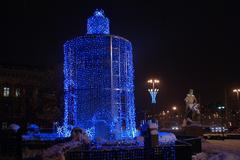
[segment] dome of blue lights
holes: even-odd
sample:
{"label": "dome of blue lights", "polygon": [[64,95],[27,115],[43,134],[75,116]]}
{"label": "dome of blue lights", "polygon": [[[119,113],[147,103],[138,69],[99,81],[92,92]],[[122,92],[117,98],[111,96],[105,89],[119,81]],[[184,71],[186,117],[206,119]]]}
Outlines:
{"label": "dome of blue lights", "polygon": [[87,24],[87,34],[110,34],[109,27],[109,22],[108,18],[104,16],[104,11],[102,10],[96,10],[94,13],[94,15],[88,19]]}

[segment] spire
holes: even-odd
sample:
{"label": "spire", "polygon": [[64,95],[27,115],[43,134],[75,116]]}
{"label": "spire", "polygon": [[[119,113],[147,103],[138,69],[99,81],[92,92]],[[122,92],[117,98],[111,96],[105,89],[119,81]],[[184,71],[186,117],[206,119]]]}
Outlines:
{"label": "spire", "polygon": [[96,12],[95,10],[94,15],[89,18],[88,17],[87,26],[87,34],[110,34],[109,24],[109,20],[106,16],[105,18],[104,12],[101,8],[101,10],[96,9]]}

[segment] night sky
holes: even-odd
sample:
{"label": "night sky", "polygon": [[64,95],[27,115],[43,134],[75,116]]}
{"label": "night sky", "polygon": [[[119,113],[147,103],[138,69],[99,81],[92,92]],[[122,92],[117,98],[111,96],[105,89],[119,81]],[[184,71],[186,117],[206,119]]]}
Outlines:
{"label": "night sky", "polygon": [[221,1],[183,1],[179,0],[151,1],[112,1],[108,0],[104,1],[96,0],[67,0],[63,1],[55,0],[50,0],[46,1],[40,0],[20,0],[18,1],[9,1],[7,12],[7,32],[6,32],[8,43],[6,50],[1,53],[0,64],[15,65],[23,65],[45,67],[52,66],[63,63],[63,43],[67,40],[86,33],[86,20],[97,8],[105,10],[105,14],[110,20],[110,26],[111,34],[118,35],[124,37],[132,42],[133,46],[135,73],[135,94],[136,104],[138,111],[147,108],[150,102],[150,97],[147,92],[146,82],[148,78],[155,77],[159,78],[161,82],[158,98],[158,108],[163,108],[166,106],[178,105],[183,107],[185,96],[189,88],[193,88],[198,99],[200,95],[202,105],[215,102],[224,102],[224,88],[228,86],[239,84],[240,80],[239,61],[240,45],[240,18],[238,5]]}

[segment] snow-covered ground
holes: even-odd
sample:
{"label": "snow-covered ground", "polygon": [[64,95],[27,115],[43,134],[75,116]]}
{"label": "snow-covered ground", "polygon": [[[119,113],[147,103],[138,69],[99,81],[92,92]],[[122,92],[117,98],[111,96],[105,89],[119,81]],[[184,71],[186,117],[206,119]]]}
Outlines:
{"label": "snow-covered ground", "polygon": [[202,150],[203,152],[194,156],[193,155],[193,160],[240,160],[240,140],[223,140],[225,141],[219,140],[207,140],[202,143]]}

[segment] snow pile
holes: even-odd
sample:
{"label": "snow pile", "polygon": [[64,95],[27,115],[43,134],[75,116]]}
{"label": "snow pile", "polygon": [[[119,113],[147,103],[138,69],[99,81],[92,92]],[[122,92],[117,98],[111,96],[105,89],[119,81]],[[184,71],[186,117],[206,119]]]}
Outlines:
{"label": "snow pile", "polygon": [[12,124],[7,128],[11,130],[12,130],[16,133],[20,128],[21,127],[17,124]]}
{"label": "snow pile", "polygon": [[208,160],[208,157],[206,153],[200,152],[202,153],[199,153],[195,155],[192,156],[192,160]]}
{"label": "snow pile", "polygon": [[211,157],[208,158],[208,160],[240,160],[240,157],[238,155],[231,153],[227,152],[224,152],[220,153]]}
{"label": "snow pile", "polygon": [[159,136],[158,134],[159,138],[158,139],[160,144],[170,144],[175,143],[176,139],[177,140],[176,136],[172,133],[166,132],[159,132]]}
{"label": "snow pile", "polygon": [[207,155],[207,160],[240,160],[240,140],[223,140],[225,141],[217,140],[208,140],[203,143],[202,144],[202,148],[203,152]]}
{"label": "snow pile", "polygon": [[40,127],[36,124],[29,124],[27,127],[28,133],[30,134],[39,133],[40,131]]}
{"label": "snow pile", "polygon": [[77,148],[84,146],[88,146],[90,142],[88,137],[86,133],[83,129],[75,127],[71,132],[71,137],[68,142],[62,143],[57,144],[47,149],[43,150],[33,150],[25,149],[23,153],[23,158],[30,158],[37,157],[44,160],[65,160],[64,156],[65,155],[63,154],[72,149]]}
{"label": "snow pile", "polygon": [[63,143],[55,145],[43,151],[41,157],[43,158],[41,159],[48,160],[52,160],[50,159],[59,160],[65,160],[64,155],[67,151],[72,149],[75,148],[82,146],[82,142],[78,141],[71,141],[69,142]]}
{"label": "snow pile", "polygon": [[158,125],[155,123],[149,123],[150,134],[153,135],[158,135]]}

